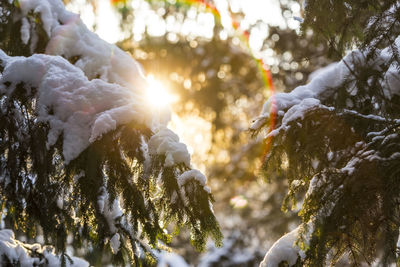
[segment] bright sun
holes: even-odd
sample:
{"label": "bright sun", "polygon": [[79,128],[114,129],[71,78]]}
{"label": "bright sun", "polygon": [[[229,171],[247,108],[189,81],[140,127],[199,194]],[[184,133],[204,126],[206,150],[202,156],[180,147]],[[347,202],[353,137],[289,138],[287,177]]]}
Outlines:
{"label": "bright sun", "polygon": [[149,85],[146,91],[146,97],[149,104],[154,107],[163,107],[167,106],[172,103],[178,101],[178,96],[170,93],[168,90],[160,81],[156,80],[152,74],[147,75],[148,86]]}

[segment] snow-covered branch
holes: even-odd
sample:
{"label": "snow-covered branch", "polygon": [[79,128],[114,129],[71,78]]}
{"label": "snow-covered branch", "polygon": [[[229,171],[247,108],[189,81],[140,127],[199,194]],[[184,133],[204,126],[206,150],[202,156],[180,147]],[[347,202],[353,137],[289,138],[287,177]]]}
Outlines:
{"label": "snow-covered branch", "polygon": [[[12,224],[29,221],[28,228],[33,229],[39,225],[61,251],[65,249],[67,232],[75,232],[76,243],[82,245],[82,239],[102,251],[107,247],[116,261],[139,260],[134,242],[152,256],[151,249],[158,248],[158,241],[169,242],[170,236],[165,228],[167,223],[190,227],[193,243],[199,248],[203,248],[209,235],[219,243],[221,234],[211,207],[212,197],[204,175],[192,168],[190,155],[185,144],[179,141],[179,137],[167,127],[171,115],[167,105],[155,108],[147,104],[149,84],[139,63],[119,48],[102,40],[95,34],[89,31],[77,15],[67,11],[61,0],[22,0],[2,2],[1,7],[10,10],[5,21],[20,31],[11,33],[19,35],[17,46],[5,43],[0,46],[0,192],[5,209],[6,219]],[[189,201],[174,202],[172,197],[178,195]],[[133,246],[124,241],[133,240]],[[15,216],[6,216],[15,211]],[[146,256],[141,255],[141,260],[145,260]]]}
{"label": "snow-covered branch", "polygon": [[27,244],[20,241],[16,240],[14,234],[11,230],[6,229],[4,230],[0,230],[0,266],[62,266],[64,261],[66,267],[88,267],[89,263],[82,259],[76,257],[72,257],[65,254],[63,255],[57,255],[52,247],[48,246],[42,246],[39,244]]}

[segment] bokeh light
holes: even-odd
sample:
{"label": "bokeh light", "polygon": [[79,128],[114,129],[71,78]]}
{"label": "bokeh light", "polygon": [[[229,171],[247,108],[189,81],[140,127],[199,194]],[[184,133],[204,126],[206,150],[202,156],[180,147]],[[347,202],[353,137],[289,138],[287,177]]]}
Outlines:
{"label": "bokeh light", "polygon": [[240,209],[246,207],[248,204],[248,200],[242,195],[237,195],[230,199],[230,204],[235,208]]}

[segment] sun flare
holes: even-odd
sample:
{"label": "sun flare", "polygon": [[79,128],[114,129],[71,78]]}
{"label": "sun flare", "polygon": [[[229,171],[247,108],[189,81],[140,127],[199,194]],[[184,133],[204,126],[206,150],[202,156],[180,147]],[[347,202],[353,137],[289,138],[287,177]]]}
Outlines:
{"label": "sun flare", "polygon": [[147,77],[148,86],[146,92],[146,98],[148,103],[153,107],[164,107],[169,105],[178,101],[179,99],[177,95],[171,93],[161,82],[154,78],[155,77],[151,74],[150,73]]}

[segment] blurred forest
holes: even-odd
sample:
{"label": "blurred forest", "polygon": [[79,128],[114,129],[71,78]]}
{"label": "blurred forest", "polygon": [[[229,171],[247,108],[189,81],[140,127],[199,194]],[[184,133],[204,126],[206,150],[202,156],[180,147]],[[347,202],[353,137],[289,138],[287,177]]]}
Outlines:
{"label": "blurred forest", "polygon": [[171,126],[193,150],[193,163],[207,175],[215,200],[214,209],[225,238],[223,248],[210,247],[205,253],[199,253],[187,244],[189,239],[181,234],[173,243],[174,252],[180,255],[191,265],[208,266],[257,266],[275,240],[296,226],[299,221],[295,211],[285,212],[280,209],[287,190],[287,182],[283,179],[276,179],[278,183],[268,184],[259,174],[266,147],[261,138],[252,138],[248,130],[249,124],[258,114],[264,102],[273,92],[263,74],[265,70],[271,73],[275,92],[289,91],[299,85],[306,83],[313,71],[328,64],[338,57],[326,58],[328,48],[322,44],[312,42],[313,32],[309,31],[300,34],[299,23],[302,11],[301,2],[288,0],[264,1],[263,8],[271,5],[271,10],[266,10],[260,14],[258,5],[263,1],[248,1],[230,0],[226,1],[132,0],[63,0],[70,10],[80,13],[84,22],[102,37],[116,43],[142,64],[145,71],[164,86],[175,97],[171,104],[173,114]]}

